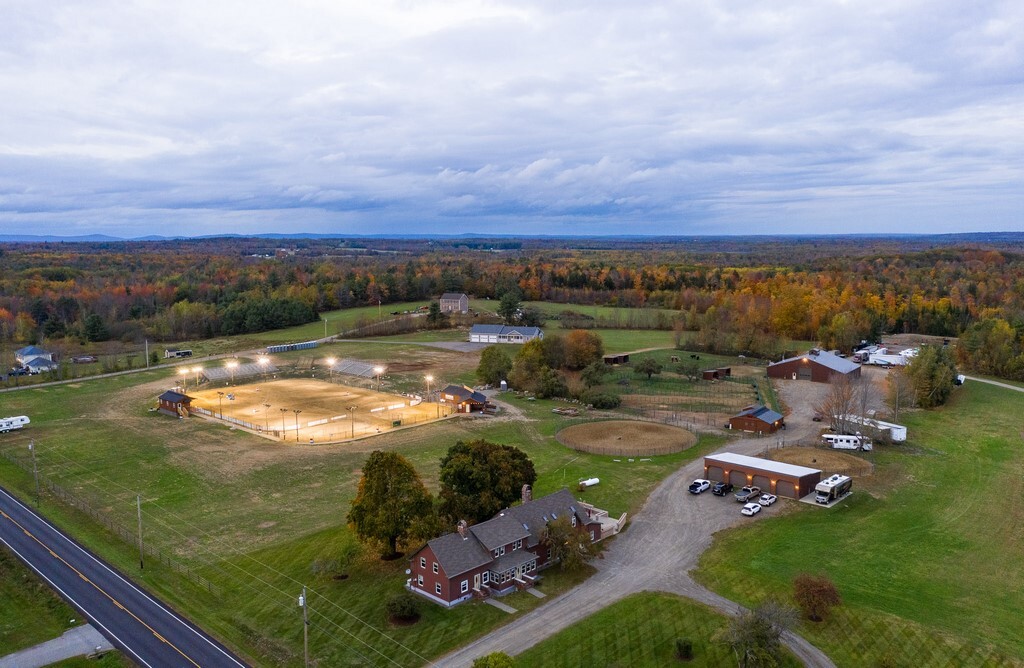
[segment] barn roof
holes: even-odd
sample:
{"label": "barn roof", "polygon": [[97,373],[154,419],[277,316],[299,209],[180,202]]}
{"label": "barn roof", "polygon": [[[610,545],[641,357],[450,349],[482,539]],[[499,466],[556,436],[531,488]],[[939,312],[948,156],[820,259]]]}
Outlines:
{"label": "barn roof", "polygon": [[813,350],[802,355],[785,359],[769,365],[770,366],[787,363],[806,358],[812,362],[820,364],[836,372],[846,374],[858,369],[859,365],[847,359],[839,357],[835,354],[824,351],[819,351],[815,352]]}
{"label": "barn roof", "polygon": [[442,393],[456,397],[461,401],[471,401],[479,403],[486,403],[487,399],[486,395],[461,385],[450,384],[443,389]]}
{"label": "barn roof", "polygon": [[782,419],[782,415],[762,405],[757,405],[749,406],[744,409],[734,417],[751,417],[770,424]]}
{"label": "barn roof", "polygon": [[821,470],[766,459],[726,452],[704,456],[706,461],[732,464],[795,477],[801,477],[821,473]]}
{"label": "barn roof", "polygon": [[172,403],[181,403],[183,400],[191,402],[193,398],[189,396],[172,390],[168,390],[159,396],[159,400],[166,401]]}

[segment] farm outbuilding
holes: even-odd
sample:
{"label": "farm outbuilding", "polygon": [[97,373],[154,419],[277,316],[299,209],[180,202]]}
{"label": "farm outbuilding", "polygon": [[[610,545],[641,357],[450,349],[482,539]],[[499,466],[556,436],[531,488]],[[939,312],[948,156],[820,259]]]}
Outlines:
{"label": "farm outbuilding", "polygon": [[169,389],[158,397],[158,412],[176,417],[188,417],[190,408],[193,398],[187,395]]}
{"label": "farm outbuilding", "polygon": [[610,354],[603,356],[603,361],[605,365],[617,365],[624,364],[629,362],[629,354]]}
{"label": "farm outbuilding", "polygon": [[746,407],[738,414],[730,418],[729,423],[730,429],[759,433],[773,433],[780,429],[784,428],[784,420],[782,415],[762,405],[758,404]]}
{"label": "farm outbuilding", "polygon": [[465,413],[480,411],[484,411],[488,405],[487,397],[483,394],[465,386],[451,384],[444,388],[440,393],[440,404],[454,405],[456,412]]}
{"label": "farm outbuilding", "polygon": [[793,380],[807,380],[828,383],[835,377],[842,376],[853,378],[859,378],[861,374],[861,366],[849,360],[828,352],[813,349],[807,353],[779,361],[768,366],[767,373],[769,378]]}
{"label": "farm outbuilding", "polygon": [[721,453],[706,456],[704,462],[704,477],[714,482],[730,482],[737,487],[745,485],[756,485],[764,491],[783,497],[798,499],[802,496],[811,493],[821,479],[822,472],[816,469],[760,458],[730,453]]}

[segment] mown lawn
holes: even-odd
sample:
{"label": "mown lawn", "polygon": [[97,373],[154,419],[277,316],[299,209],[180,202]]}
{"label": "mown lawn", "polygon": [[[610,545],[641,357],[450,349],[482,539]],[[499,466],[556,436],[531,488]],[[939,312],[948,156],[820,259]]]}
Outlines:
{"label": "mown lawn", "polygon": [[81,615],[75,611],[29,569],[4,545],[0,543],[0,656],[58,637],[67,630],[83,622]]}
{"label": "mown lawn", "polygon": [[[711,667],[735,665],[735,657],[730,647],[714,637],[729,621],[724,615],[702,604],[669,593],[643,592],[632,595],[601,610],[515,657],[516,666],[543,666],[555,668],[575,668],[581,666],[619,666],[659,668],[672,665]],[[683,663],[674,656],[676,639],[689,639],[693,644],[693,661]],[[791,655],[786,653],[780,666],[797,666],[802,665]]]}
{"label": "mown lawn", "polygon": [[875,450],[876,475],[856,482],[854,496],[833,510],[791,505],[791,513],[717,535],[713,548],[703,556],[697,577],[724,596],[750,605],[769,595],[789,597],[793,577],[802,572],[826,574],[836,582],[845,603],[833,620],[820,624],[805,624],[801,632],[842,666],[887,665],[1023,665],[1024,650],[1020,611],[1024,609],[1024,450],[1021,446],[1020,394],[974,382],[957,391],[949,404],[938,410],[908,414],[909,444]]}
{"label": "mown lawn", "polygon": [[[580,421],[551,414],[552,402],[510,398],[525,419],[461,418],[343,446],[286,446],[198,419],[178,420],[147,411],[156,396],[174,376],[169,368],[135,375],[14,393],[3,397],[9,411],[32,416],[31,430],[4,435],[0,448],[27,463],[27,440],[35,439],[41,472],[130,529],[134,526],[135,493],[142,494],[147,543],[212,580],[217,590],[210,593],[154,560],[139,574],[134,547],[114,537],[80,512],[44,498],[44,511],[85,543],[146,584],[261,665],[298,665],[301,661],[301,625],[295,623],[295,599],[303,583],[311,586],[311,605],[318,609],[315,654],[327,665],[418,665],[511,618],[488,606],[467,606],[451,611],[425,606],[423,621],[413,627],[389,629],[382,610],[387,597],[401,590],[406,564],[401,561],[384,564],[369,552],[351,558],[346,580],[316,579],[310,568],[315,559],[340,559],[354,542],[344,520],[368,451],[375,448],[398,450],[412,462],[432,490],[436,491],[439,459],[459,439],[484,438],[521,447],[529,454],[538,472],[538,496],[594,475],[603,480],[583,497],[616,515],[637,510],[652,487],[673,469],[716,444],[709,438],[688,452],[630,463],[568,450],[552,438],[560,428]],[[30,475],[5,459],[0,459],[0,479],[26,498],[32,490]],[[376,346],[396,364],[420,359],[420,347],[406,355],[396,346]],[[526,594],[508,600],[523,612],[539,603]],[[555,576],[544,585],[554,590],[571,585]],[[368,351],[372,344],[358,343],[348,350]]]}

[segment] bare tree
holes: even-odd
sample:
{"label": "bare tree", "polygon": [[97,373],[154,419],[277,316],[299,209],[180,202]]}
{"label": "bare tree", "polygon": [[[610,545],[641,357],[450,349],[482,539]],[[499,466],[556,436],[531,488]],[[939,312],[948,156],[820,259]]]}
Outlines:
{"label": "bare tree", "polygon": [[888,374],[888,386],[886,402],[894,421],[898,422],[902,410],[913,406],[914,400],[914,391],[912,382],[903,369],[895,369]]}
{"label": "bare tree", "polygon": [[835,432],[840,434],[863,430],[863,425],[851,422],[849,416],[867,416],[878,401],[874,385],[864,378],[852,378],[837,375],[833,377],[826,395],[814,406],[814,410],[828,420],[830,428]]}
{"label": "bare tree", "polygon": [[781,652],[781,635],[795,625],[798,619],[798,613],[792,608],[770,599],[752,610],[742,612],[731,620],[729,624],[718,636],[734,650],[739,668],[761,668],[778,665]]}

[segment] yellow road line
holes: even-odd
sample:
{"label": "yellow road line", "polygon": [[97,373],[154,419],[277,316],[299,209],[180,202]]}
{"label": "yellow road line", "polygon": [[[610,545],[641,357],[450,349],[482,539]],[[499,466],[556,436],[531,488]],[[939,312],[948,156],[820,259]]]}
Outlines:
{"label": "yellow road line", "polygon": [[169,641],[103,589],[93,582],[77,569],[61,557],[55,553],[43,542],[5,512],[0,509],[0,514],[19,528],[53,556],[111,601],[117,607],[124,611],[147,629],[158,639],[172,648],[197,668],[202,667],[178,647]]}

